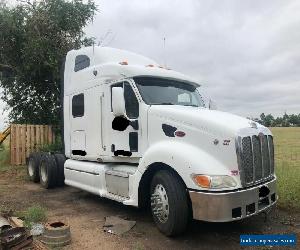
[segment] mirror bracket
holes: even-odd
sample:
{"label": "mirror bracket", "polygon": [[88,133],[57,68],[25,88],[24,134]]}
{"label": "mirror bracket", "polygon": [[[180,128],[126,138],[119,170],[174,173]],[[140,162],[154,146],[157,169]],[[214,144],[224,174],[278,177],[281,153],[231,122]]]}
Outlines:
{"label": "mirror bracket", "polygon": [[139,125],[138,120],[130,120],[129,123],[129,125],[131,125],[133,129],[138,130],[139,129]]}

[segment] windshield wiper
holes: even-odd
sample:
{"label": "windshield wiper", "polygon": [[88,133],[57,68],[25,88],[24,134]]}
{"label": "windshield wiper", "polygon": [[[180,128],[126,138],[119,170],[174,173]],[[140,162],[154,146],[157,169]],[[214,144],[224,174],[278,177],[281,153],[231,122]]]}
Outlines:
{"label": "windshield wiper", "polygon": [[166,103],[161,103],[161,105],[174,105],[176,104],[172,103],[164,102]]}
{"label": "windshield wiper", "polygon": [[192,104],[186,104],[182,106],[190,106],[195,107],[199,107],[199,106]]}
{"label": "windshield wiper", "polygon": [[170,103],[167,102],[163,103],[153,103],[150,105],[176,105],[174,103]]}

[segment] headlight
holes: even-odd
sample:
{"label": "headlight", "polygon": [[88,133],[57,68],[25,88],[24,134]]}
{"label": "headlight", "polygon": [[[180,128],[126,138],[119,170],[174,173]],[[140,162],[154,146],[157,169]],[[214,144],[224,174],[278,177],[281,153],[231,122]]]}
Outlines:
{"label": "headlight", "polygon": [[203,188],[217,189],[226,188],[231,188],[236,186],[237,184],[233,177],[224,175],[222,176],[214,175],[216,176],[200,175],[193,175],[192,178],[196,185],[197,185]]}

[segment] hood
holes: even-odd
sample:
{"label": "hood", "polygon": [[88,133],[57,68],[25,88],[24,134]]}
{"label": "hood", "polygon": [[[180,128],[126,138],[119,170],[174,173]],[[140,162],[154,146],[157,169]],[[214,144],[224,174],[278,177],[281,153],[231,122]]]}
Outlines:
{"label": "hood", "polygon": [[246,128],[251,128],[251,124],[255,123],[257,127],[264,127],[248,119],[232,114],[225,112],[197,107],[174,105],[152,105],[149,111],[149,116],[158,116],[162,119],[176,122],[183,125],[190,126],[211,134],[223,136],[224,135],[230,135],[235,136],[239,130]]}

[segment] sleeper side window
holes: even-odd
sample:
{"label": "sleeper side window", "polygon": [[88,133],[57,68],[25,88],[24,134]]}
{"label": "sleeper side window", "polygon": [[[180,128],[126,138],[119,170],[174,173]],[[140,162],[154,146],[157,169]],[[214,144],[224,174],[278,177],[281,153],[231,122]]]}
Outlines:
{"label": "sleeper side window", "polygon": [[72,114],[74,118],[76,117],[80,117],[84,116],[84,94],[77,94],[79,95],[74,95],[72,99]]}
{"label": "sleeper side window", "polygon": [[133,90],[128,82],[125,82],[124,85],[124,93],[125,103],[126,113],[129,119],[134,119],[138,118],[139,114],[139,104],[135,94]]}
{"label": "sleeper side window", "polygon": [[76,72],[81,70],[90,66],[90,58],[88,56],[84,55],[78,55],[77,57],[76,55],[75,62],[74,71]]}

